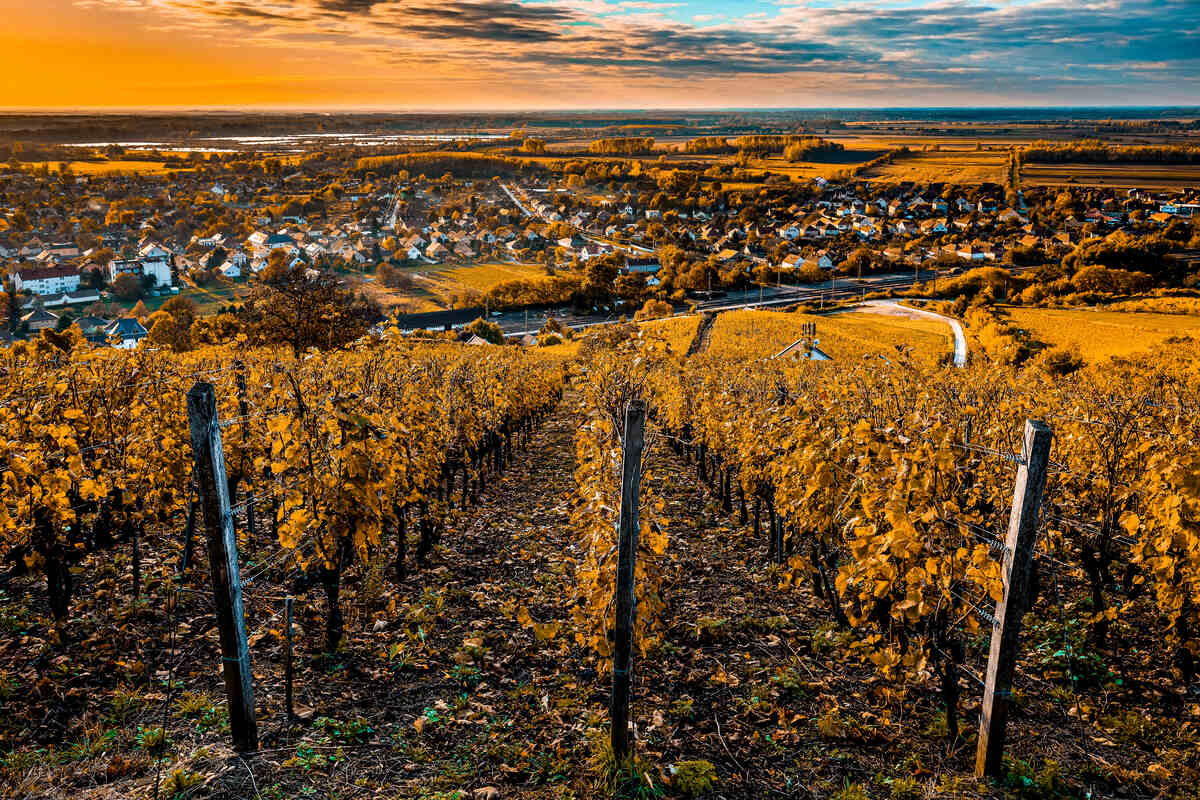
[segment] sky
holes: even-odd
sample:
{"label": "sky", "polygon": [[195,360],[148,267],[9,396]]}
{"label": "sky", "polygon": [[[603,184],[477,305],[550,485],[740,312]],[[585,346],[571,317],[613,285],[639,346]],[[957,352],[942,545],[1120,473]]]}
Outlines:
{"label": "sky", "polygon": [[947,106],[1200,105],[1200,0],[382,0],[0,0],[0,109],[273,108],[416,110],[653,109]]}

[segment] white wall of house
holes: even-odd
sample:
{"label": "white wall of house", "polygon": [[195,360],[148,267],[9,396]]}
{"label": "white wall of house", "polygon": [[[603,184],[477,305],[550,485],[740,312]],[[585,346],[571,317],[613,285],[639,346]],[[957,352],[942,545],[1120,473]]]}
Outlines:
{"label": "white wall of house", "polygon": [[76,273],[67,275],[23,280],[19,271],[14,279],[15,287],[18,291],[22,291],[40,295],[47,295],[69,293],[77,291],[80,284],[80,275]]}

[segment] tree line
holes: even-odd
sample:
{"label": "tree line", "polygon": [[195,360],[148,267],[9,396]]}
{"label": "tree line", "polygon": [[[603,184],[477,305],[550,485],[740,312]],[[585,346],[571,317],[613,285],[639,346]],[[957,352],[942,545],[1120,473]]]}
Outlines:
{"label": "tree line", "polygon": [[1054,142],[1039,140],[1033,142],[1022,152],[1022,159],[1027,162],[1055,163],[1074,162],[1183,163],[1200,163],[1200,145],[1119,145],[1096,139],[1085,139],[1073,142]]}

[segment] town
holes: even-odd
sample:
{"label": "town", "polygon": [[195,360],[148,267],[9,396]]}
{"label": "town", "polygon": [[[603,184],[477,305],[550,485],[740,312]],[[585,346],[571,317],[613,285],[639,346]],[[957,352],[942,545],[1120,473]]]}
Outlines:
{"label": "town", "polygon": [[[290,269],[327,272],[376,303],[378,322],[454,309],[501,311],[570,307],[581,314],[633,313],[650,300],[679,307],[714,293],[759,289],[761,301],[784,289],[843,279],[847,289],[866,275],[910,273],[925,283],[983,266],[1013,271],[1055,267],[1074,250],[1102,240],[1124,250],[1149,241],[1155,257],[1169,251],[1194,259],[1194,219],[1200,219],[1200,191],[1096,187],[1016,187],[999,183],[887,182],[854,177],[800,179],[766,173],[750,185],[734,166],[590,158],[532,166],[496,156],[491,177],[455,177],[455,157],[416,159],[431,169],[416,175],[402,157],[365,157],[337,149],[288,160],[251,153],[192,155],[182,169],[158,174],[74,173],[68,164],[9,170],[0,176],[1,255],[7,268],[8,320],[0,335],[19,338],[75,325],[89,341],[130,348],[151,334],[155,313],[175,297],[191,318],[238,309],[273,256]],[[1167,284],[1142,269],[1140,277],[1094,275],[1087,286],[1025,284],[1023,301],[1032,303],[1081,291],[1126,291]],[[480,171],[480,161],[458,160],[458,173]],[[435,167],[448,167],[440,177],[428,177]]]}

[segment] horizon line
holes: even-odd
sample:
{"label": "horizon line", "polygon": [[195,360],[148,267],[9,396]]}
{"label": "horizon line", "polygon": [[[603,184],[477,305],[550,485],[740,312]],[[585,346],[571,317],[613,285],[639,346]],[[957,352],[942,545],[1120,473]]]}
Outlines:
{"label": "horizon line", "polygon": [[1200,114],[1200,104],[1117,104],[1051,105],[1010,104],[996,105],[835,105],[813,106],[671,106],[630,108],[604,107],[530,107],[498,108],[472,107],[423,107],[346,106],[340,107],[301,105],[231,105],[197,106],[183,105],[131,106],[0,106],[0,115],[28,114],[32,115],[137,114],[171,113],[184,114],[217,113],[249,113],[272,114],[305,113],[330,115],[345,114],[403,114],[424,115],[447,114],[554,114],[569,113],[584,114],[692,112],[713,113],[755,113],[821,111],[968,111],[1020,110],[1041,111],[1093,110],[1195,111]]}

